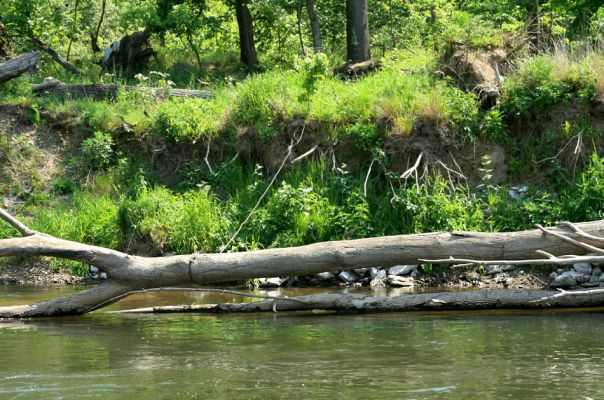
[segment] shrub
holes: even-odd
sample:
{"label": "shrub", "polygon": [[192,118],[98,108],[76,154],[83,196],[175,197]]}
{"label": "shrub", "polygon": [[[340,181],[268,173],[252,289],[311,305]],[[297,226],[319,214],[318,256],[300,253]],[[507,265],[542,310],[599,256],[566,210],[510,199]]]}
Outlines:
{"label": "shrub", "polygon": [[115,154],[113,149],[114,145],[113,138],[109,134],[97,131],[92,137],[84,140],[81,147],[83,164],[88,168],[92,170],[105,170],[115,162]]}

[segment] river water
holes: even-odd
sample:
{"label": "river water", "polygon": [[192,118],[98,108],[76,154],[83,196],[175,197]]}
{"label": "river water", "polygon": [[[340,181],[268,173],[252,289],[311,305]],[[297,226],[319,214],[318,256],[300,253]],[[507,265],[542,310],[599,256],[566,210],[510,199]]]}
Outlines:
{"label": "river water", "polygon": [[[604,399],[604,343],[600,335],[604,328],[604,310],[577,312],[512,312],[427,314],[423,313],[363,315],[293,314],[198,316],[194,315],[121,315],[96,312],[83,317],[17,321],[0,321],[0,399],[387,399]],[[137,295],[112,307],[129,308],[155,304],[211,303],[233,299],[226,295],[158,293],[151,295]],[[42,288],[4,287],[0,290],[0,305],[17,304],[65,294],[73,288]]]}

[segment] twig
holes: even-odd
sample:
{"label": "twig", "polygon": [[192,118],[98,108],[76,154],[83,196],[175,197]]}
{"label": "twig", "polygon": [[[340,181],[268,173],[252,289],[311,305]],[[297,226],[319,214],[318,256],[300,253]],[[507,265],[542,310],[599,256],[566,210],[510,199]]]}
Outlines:
{"label": "twig", "polygon": [[421,263],[444,264],[457,264],[452,267],[454,269],[471,267],[472,266],[482,266],[499,265],[503,264],[508,265],[546,265],[550,264],[559,265],[567,265],[577,263],[592,263],[596,264],[600,263],[604,263],[604,256],[561,256],[557,257],[544,259],[504,260],[486,260],[460,259],[451,257],[447,259],[417,259]]}
{"label": "twig", "polygon": [[582,248],[587,249],[600,254],[604,254],[604,250],[599,248],[576,240],[568,237],[564,235],[545,228],[539,224],[536,224],[536,227],[546,234],[548,234],[566,242]]}
{"label": "twig", "polygon": [[317,150],[318,146],[319,145],[315,145],[309,150],[303,154],[299,156],[290,162],[292,164],[298,162],[307,157]]}
{"label": "twig", "polygon": [[604,243],[604,238],[596,236],[589,234],[578,227],[577,225],[567,221],[562,221],[557,223],[558,226],[565,227],[570,229],[576,234],[582,238],[592,241],[602,243]]}
{"label": "twig", "polygon": [[[403,173],[399,178],[406,179],[414,173],[417,169],[420,163],[423,156],[423,152],[421,152],[416,160],[415,164],[410,168]],[[416,181],[417,179],[417,174],[416,176]]]}
{"label": "twig", "polygon": [[367,188],[368,180],[372,170],[373,165],[375,161],[375,157],[371,162],[364,182],[364,197],[367,197]]}
{"label": "twig", "polygon": [[211,174],[214,174],[214,172],[209,161],[209,156],[210,150],[211,140],[208,139],[208,141],[206,153],[204,159],[205,162]]}
{"label": "twig", "polygon": [[237,230],[225,245],[221,249],[220,253],[223,253],[239,234],[244,226],[250,219],[254,212],[256,211],[276,180],[287,161],[291,157],[294,147],[301,141],[304,134],[304,130],[305,126],[303,126],[301,135],[294,143],[293,139],[291,143],[288,147],[287,153],[278,169],[271,180],[269,184],[262,194],[253,208],[241,224]]}
{"label": "twig", "polygon": [[543,297],[539,299],[530,301],[532,303],[540,302],[549,300],[562,297],[588,295],[596,294],[600,293],[604,293],[604,289],[599,289],[581,290],[571,291],[567,291],[562,289],[558,289],[559,292],[555,295]]}
{"label": "twig", "polygon": [[6,211],[0,207],[0,218],[5,221],[22,234],[22,236],[31,236],[36,234],[37,232],[29,228],[15,218]]}

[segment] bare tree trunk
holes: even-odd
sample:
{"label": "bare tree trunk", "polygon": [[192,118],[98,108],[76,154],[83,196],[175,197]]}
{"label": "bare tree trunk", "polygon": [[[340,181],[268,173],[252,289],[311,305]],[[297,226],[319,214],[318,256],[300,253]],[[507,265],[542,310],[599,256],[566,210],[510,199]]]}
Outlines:
{"label": "bare tree trunk", "polygon": [[40,59],[39,53],[35,52],[32,52],[24,54],[0,64],[0,84],[7,81],[19,76],[28,71],[35,69]]}
{"label": "bare tree trunk", "polygon": [[72,25],[66,57],[67,61],[69,61],[70,57],[71,50],[77,27],[77,18],[78,12],[79,0],[75,0],[74,8],[74,12]]}
{"label": "bare tree trunk", "polygon": [[257,56],[253,32],[253,22],[251,14],[248,7],[248,0],[236,0],[235,2],[236,16],[239,29],[240,47],[240,53],[241,61],[247,66],[249,70],[253,70],[257,69],[259,62]]}
{"label": "bare tree trunk", "polygon": [[300,43],[300,51],[302,56],[304,57],[306,56],[306,52],[304,44],[303,36],[302,31],[302,0],[298,0],[297,8],[296,9],[297,21],[297,25],[298,35]]}
{"label": "bare tree trunk", "polygon": [[539,290],[509,290],[497,290],[411,294],[399,296],[368,296],[356,294],[320,294],[288,298],[284,297],[249,303],[232,303],[212,305],[192,305],[157,307],[149,307],[137,309],[118,311],[118,313],[161,313],[190,312],[211,314],[230,313],[307,311],[313,310],[334,311],[341,313],[366,313],[389,312],[469,310],[502,309],[543,309],[556,308],[595,307],[604,305],[604,291],[597,290],[574,292],[565,292],[563,296],[551,291]]}
{"label": "bare tree trunk", "polygon": [[306,6],[307,12],[309,16],[313,42],[313,48],[316,54],[325,50],[323,48],[321,32],[319,20],[317,15],[313,0],[306,0]]}
{"label": "bare tree trunk", "polygon": [[120,86],[113,84],[68,85],[58,80],[51,78],[47,78],[43,84],[33,85],[32,90],[36,95],[47,94],[66,96],[73,98],[89,97],[100,100],[110,99],[115,100],[120,90],[129,93],[138,93],[147,94],[156,98],[170,97],[191,98],[200,98],[209,99],[211,95],[209,91],[201,90],[143,87],[133,86]]}
{"label": "bare tree trunk", "polygon": [[370,50],[370,43],[368,23],[368,9],[367,0],[347,0],[346,4],[347,18],[347,60],[349,64],[355,64],[367,61],[371,59]]}
{"label": "bare tree trunk", "polygon": [[68,71],[76,75],[81,75],[81,72],[71,64],[62,57],[53,49],[39,39],[32,36],[30,39],[35,46],[42,51],[48,54],[58,63],[64,68]]}
{"label": "bare tree trunk", "polygon": [[534,54],[538,53],[540,49],[540,40],[541,28],[540,24],[539,7],[539,0],[531,0],[528,12],[528,21],[527,25],[528,29],[530,44],[530,52]]}
{"label": "bare tree trunk", "polygon": [[[549,257],[568,254],[584,254],[595,249],[604,252],[595,245],[604,243],[604,221],[579,224],[571,232],[561,227],[509,233],[446,232],[425,234],[392,236],[319,243],[300,247],[273,249],[240,253],[194,254],[154,258],[134,256],[117,251],[56,238],[31,230],[0,208],[0,217],[20,232],[22,237],[0,240],[0,257],[17,256],[48,256],[74,260],[96,266],[108,275],[108,280],[99,287],[61,298],[36,304],[0,308],[0,317],[26,317],[82,314],[115,302],[130,292],[156,288],[198,285],[262,277],[310,275],[320,272],[376,266],[419,263],[422,258],[436,259],[451,256],[461,259],[506,260],[522,260],[531,257],[537,250]],[[574,238],[582,238],[581,247]],[[597,262],[604,262],[604,256],[600,256]],[[559,262],[566,260],[560,256]]]}
{"label": "bare tree trunk", "polygon": [[100,52],[101,50],[100,45],[99,47],[98,39],[100,32],[101,27],[104,20],[105,13],[106,9],[106,1],[108,0],[102,0],[102,4],[101,13],[95,32],[91,35],[91,46],[93,51],[96,52]]}

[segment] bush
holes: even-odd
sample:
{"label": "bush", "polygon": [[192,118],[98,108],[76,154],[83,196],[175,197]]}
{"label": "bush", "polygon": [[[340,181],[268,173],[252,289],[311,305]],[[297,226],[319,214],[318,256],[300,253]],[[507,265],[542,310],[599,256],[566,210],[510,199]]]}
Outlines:
{"label": "bush", "polygon": [[92,137],[84,140],[81,147],[83,164],[90,170],[105,170],[115,162],[115,154],[113,149],[114,145],[113,138],[108,134],[97,131]]}

